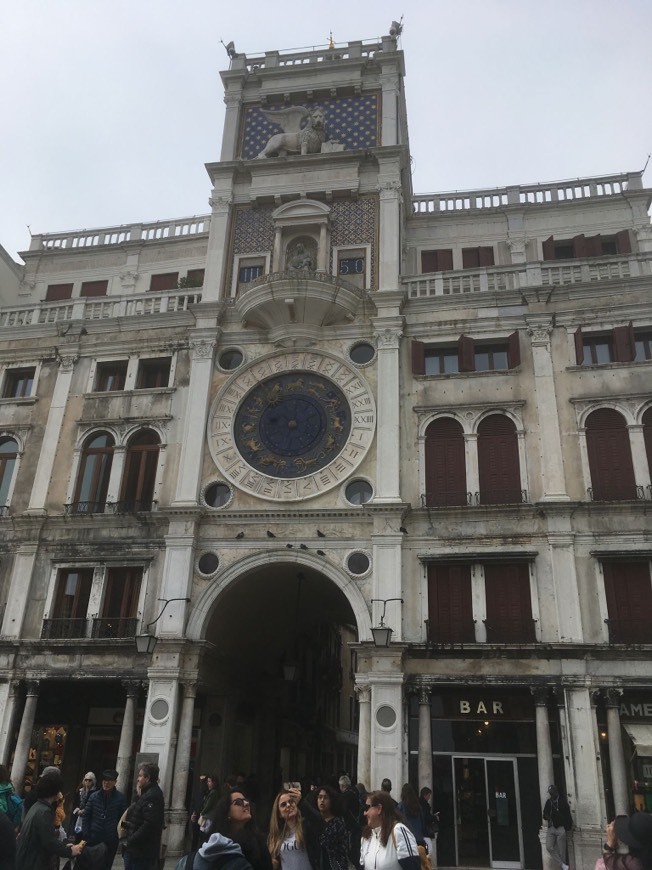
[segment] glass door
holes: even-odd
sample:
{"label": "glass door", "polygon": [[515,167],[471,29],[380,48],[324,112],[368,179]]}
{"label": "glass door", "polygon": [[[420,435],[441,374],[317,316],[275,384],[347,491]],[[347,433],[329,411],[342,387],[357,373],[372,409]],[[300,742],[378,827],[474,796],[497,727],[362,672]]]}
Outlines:
{"label": "glass door", "polygon": [[518,782],[516,759],[494,758],[485,758],[487,794],[487,816],[489,825],[490,864],[491,868],[521,868],[523,864],[523,854],[520,817],[520,804],[518,792]]}
{"label": "glass door", "polygon": [[457,865],[464,867],[490,867],[499,870],[518,870],[523,867],[523,853],[516,759],[510,758],[454,757],[454,772],[456,852]]}

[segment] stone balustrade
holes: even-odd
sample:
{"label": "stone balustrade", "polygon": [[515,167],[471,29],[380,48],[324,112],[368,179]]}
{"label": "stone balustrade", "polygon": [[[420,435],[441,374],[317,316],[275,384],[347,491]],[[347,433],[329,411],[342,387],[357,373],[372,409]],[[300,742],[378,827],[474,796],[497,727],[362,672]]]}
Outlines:
{"label": "stone balustrade", "polygon": [[330,48],[326,45],[279,51],[270,51],[260,55],[248,56],[244,54],[238,54],[232,58],[230,67],[232,71],[246,69],[251,72],[276,68],[314,64],[353,59],[363,59],[373,57],[376,52],[383,50],[395,50],[394,44],[390,37],[382,39],[355,41]]}
{"label": "stone balustrade", "polygon": [[36,325],[40,326],[77,320],[98,320],[109,318],[139,316],[186,311],[192,305],[198,304],[202,297],[201,287],[187,290],[140,294],[127,297],[91,297],[59,302],[44,302],[18,307],[8,307],[0,309],[0,329]]}
{"label": "stone balustrade", "polygon": [[69,231],[58,233],[38,234],[32,236],[29,251],[46,250],[50,251],[59,249],[68,250],[84,249],[107,245],[115,245],[135,241],[145,242],[208,234],[210,226],[210,214],[185,218],[177,218],[169,220],[75,231]]}
{"label": "stone balustrade", "polygon": [[496,292],[544,286],[548,287],[581,283],[592,283],[605,280],[615,280],[652,274],[652,254],[639,254],[620,257],[604,257],[591,259],[536,262],[507,266],[489,267],[475,270],[469,269],[405,277],[401,283],[407,290],[409,298],[420,298],[432,296],[442,296],[480,292]]}
{"label": "stone balustrade", "polygon": [[456,191],[417,195],[413,197],[413,209],[416,216],[423,215],[496,208],[513,205],[547,204],[568,201],[585,200],[591,198],[618,195],[629,189],[642,189],[642,173],[636,172],[582,179],[562,181],[545,184],[517,185],[503,188],[495,188],[465,191]]}

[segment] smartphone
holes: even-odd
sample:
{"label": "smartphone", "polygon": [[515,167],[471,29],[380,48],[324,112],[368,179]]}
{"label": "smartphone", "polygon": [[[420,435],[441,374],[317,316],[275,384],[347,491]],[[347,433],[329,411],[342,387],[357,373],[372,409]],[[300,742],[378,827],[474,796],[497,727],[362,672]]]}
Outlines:
{"label": "smartphone", "polygon": [[288,781],[283,784],[284,791],[288,791],[291,789],[296,789],[301,791],[301,783],[297,781]]}

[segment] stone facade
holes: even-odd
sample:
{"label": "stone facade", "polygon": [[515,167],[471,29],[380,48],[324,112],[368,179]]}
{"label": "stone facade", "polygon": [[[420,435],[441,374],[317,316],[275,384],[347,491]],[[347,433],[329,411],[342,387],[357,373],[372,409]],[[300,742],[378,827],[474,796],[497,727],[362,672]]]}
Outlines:
{"label": "stone facade", "polygon": [[[199,218],[35,236],[21,266],[0,255],[0,492],[2,496],[0,584],[0,754],[19,789],[49,763],[60,765],[72,789],[83,770],[117,765],[126,789],[139,753],[158,758],[170,815],[168,851],[182,852],[189,781],[202,770],[257,772],[263,809],[281,781],[348,770],[373,789],[384,779],[432,786],[441,818],[440,861],[448,866],[542,867],[540,807],[550,781],[568,794],[575,822],[571,856],[577,868],[593,866],[605,817],[652,801],[652,766],[645,741],[652,719],[650,520],[652,449],[652,235],[641,173],[479,191],[417,195],[411,190],[402,54],[389,37],[336,50],[233,58],[224,80],[227,111],[220,161],[208,164],[212,213]],[[267,111],[322,108],[327,138],[319,152],[257,159],[268,140],[279,132]],[[137,653],[134,635],[156,635],[154,653]],[[375,646],[371,628],[392,628],[390,645]]]}

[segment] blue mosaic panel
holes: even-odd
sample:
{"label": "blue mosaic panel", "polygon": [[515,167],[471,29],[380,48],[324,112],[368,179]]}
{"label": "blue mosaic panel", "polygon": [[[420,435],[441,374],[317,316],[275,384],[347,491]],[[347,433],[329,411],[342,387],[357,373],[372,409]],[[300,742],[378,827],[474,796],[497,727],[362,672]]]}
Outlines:
{"label": "blue mosaic panel", "polygon": [[334,201],[331,206],[331,243],[333,247],[364,245],[371,244],[371,288],[376,288],[377,254],[377,210],[378,200],[376,196],[363,196],[356,200]]}
{"label": "blue mosaic panel", "polygon": [[[327,138],[339,142],[345,146],[345,150],[376,147],[379,140],[379,94],[364,94],[363,95],[326,99],[301,103],[310,109],[319,105],[324,111]],[[241,156],[245,159],[253,159],[263,150],[270,137],[283,131],[279,125],[268,120],[263,114],[260,107],[249,107],[245,111],[241,149]],[[271,110],[277,110],[282,106],[267,106]]]}

